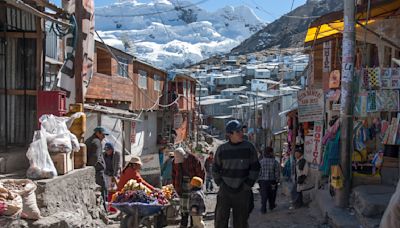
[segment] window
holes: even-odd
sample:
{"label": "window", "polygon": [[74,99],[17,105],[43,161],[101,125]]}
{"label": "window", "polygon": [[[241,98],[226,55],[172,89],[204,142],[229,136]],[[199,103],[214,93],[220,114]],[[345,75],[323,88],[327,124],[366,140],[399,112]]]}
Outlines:
{"label": "window", "polygon": [[47,63],[45,65],[45,75],[43,84],[44,88],[45,91],[49,91],[53,89],[55,81],[56,81],[58,70],[58,68],[54,65]]}
{"label": "window", "polygon": [[154,89],[155,91],[159,91],[160,93],[161,89],[161,76],[160,76],[156,74],[154,76]]}
{"label": "window", "polygon": [[121,57],[117,57],[118,61],[118,75],[119,75],[123,77],[128,77],[128,59]]}
{"label": "window", "polygon": [[186,96],[187,96],[187,81],[184,81],[183,84],[183,95]]}
{"label": "window", "polygon": [[143,89],[147,89],[147,72],[142,70],[137,71],[139,72],[139,76],[138,83],[139,88]]}

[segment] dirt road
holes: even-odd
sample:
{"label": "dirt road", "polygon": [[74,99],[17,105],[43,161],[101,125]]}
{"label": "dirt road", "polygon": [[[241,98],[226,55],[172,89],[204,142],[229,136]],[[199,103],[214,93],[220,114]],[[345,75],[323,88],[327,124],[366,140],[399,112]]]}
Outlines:
{"label": "dirt road", "polygon": [[[290,228],[315,227],[326,228],[330,227],[326,224],[325,225],[322,217],[317,209],[312,206],[294,210],[289,210],[289,198],[282,194],[283,193],[278,192],[277,207],[272,211],[268,211],[267,214],[261,214],[260,210],[260,198],[257,190],[255,190],[255,208],[252,213],[250,217],[249,222],[250,228],[262,228],[266,227],[271,228]],[[206,227],[210,228],[214,227],[214,223],[213,212],[215,207],[216,201],[216,194],[207,194],[206,197],[207,202],[207,206]],[[175,226],[167,226],[170,227],[177,227]]]}

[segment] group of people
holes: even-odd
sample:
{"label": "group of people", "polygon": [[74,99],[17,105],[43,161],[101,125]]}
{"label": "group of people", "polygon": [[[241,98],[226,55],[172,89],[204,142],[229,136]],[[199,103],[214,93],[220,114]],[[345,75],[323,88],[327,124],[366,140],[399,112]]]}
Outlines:
{"label": "group of people", "polygon": [[[261,152],[259,157],[255,148],[252,143],[248,142],[245,138],[244,126],[238,120],[233,120],[228,122],[226,126],[227,142],[219,146],[215,154],[212,169],[212,176],[219,187],[215,212],[215,228],[227,228],[231,211],[233,214],[233,227],[238,228],[244,228],[248,227],[248,219],[250,214],[254,208],[254,201],[252,189],[257,180],[260,188],[261,202],[261,213],[267,213],[267,202],[270,210],[273,210],[276,206],[276,196],[277,190],[280,180],[280,163],[276,161],[275,156],[271,147],[267,147]],[[291,208],[297,208],[303,206],[302,192],[308,188],[307,182],[308,165],[303,156],[303,150],[298,148],[295,154],[296,162],[295,181],[292,193],[292,204]]]}
{"label": "group of people", "polygon": [[[172,184],[179,196],[181,216],[180,227],[204,227],[203,216],[206,210],[205,205],[205,196],[203,190],[204,183],[207,192],[214,191],[214,182],[219,188],[217,195],[217,202],[215,210],[215,228],[227,228],[231,211],[233,215],[233,224],[234,228],[248,227],[248,218],[254,207],[254,200],[252,188],[257,181],[260,187],[261,203],[261,213],[267,213],[267,204],[272,211],[276,206],[275,202],[277,189],[280,179],[280,165],[276,160],[272,148],[268,147],[259,154],[253,144],[245,139],[243,130],[244,126],[237,120],[228,121],[226,126],[227,142],[219,146],[215,153],[209,151],[208,156],[203,165],[198,157],[189,150],[179,147],[168,153],[168,157],[161,167],[161,176],[163,185]],[[98,127],[86,142],[88,149],[88,165],[94,166],[96,171],[96,183],[100,185],[103,190],[102,194],[105,199],[106,193],[105,177],[110,176],[119,180],[116,190],[121,190],[128,180],[134,179],[151,189],[155,189],[140,176],[140,169],[142,165],[139,157],[133,157],[124,168],[111,158],[120,158],[120,153],[114,151],[112,144],[105,144],[105,154],[101,148],[101,142],[108,133],[104,128]],[[296,156],[295,186],[292,191],[293,201],[293,208],[302,206],[302,194],[307,178],[308,166],[300,150],[296,150]]]}

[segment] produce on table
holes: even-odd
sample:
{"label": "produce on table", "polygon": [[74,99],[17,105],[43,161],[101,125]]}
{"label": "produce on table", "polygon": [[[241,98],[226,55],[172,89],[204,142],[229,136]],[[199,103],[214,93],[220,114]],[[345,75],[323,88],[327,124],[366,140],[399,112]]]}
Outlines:
{"label": "produce on table", "polygon": [[165,196],[167,200],[170,200],[174,198],[178,198],[178,196],[172,184],[164,186],[163,185],[162,189],[161,189]]}
{"label": "produce on table", "polygon": [[141,190],[128,190],[124,192],[118,192],[114,194],[112,198],[112,202],[117,203],[134,203],[132,202],[148,203],[146,204],[152,203],[156,201],[156,198],[146,194],[145,191]]}
{"label": "produce on table", "polygon": [[130,180],[125,184],[123,190],[121,191],[136,190],[142,190],[146,192],[148,194],[150,194],[152,191],[147,187],[141,183],[138,183],[136,180],[132,179]]}
{"label": "produce on table", "polygon": [[137,202],[150,204],[154,203],[162,205],[167,205],[172,198],[178,197],[172,185],[164,186],[160,189],[156,189],[152,191],[142,184],[137,182],[136,180],[131,179],[126,183],[124,187],[120,192],[116,192],[112,197],[112,203],[130,203]]}

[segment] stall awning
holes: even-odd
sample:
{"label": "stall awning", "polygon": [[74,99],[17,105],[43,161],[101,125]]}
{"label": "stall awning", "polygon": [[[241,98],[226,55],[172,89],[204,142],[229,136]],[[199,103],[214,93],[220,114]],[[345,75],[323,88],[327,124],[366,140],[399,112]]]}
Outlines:
{"label": "stall awning", "polygon": [[[344,30],[343,11],[337,11],[324,15],[312,22],[307,32],[305,39],[305,45],[311,45],[313,41],[335,35],[340,33]],[[384,1],[371,3],[370,12],[368,24],[374,23],[374,19],[378,18],[387,17],[400,8],[400,1],[392,0],[388,0]],[[367,5],[362,5],[357,8],[356,20],[361,24],[366,24],[367,14]],[[360,25],[355,25],[358,27]]]}

